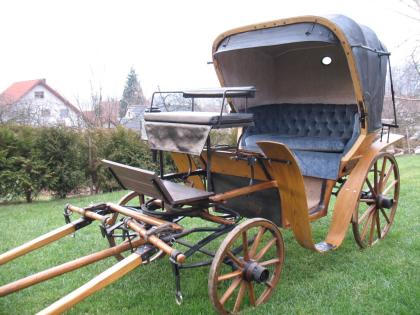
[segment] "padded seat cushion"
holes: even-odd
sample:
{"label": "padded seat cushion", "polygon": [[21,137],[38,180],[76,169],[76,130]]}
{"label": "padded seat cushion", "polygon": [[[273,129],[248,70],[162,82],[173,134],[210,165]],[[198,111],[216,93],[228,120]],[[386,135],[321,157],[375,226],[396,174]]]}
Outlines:
{"label": "padded seat cushion", "polygon": [[[220,112],[200,112],[180,111],[177,112],[169,112],[149,113],[145,113],[144,117],[145,121],[154,122],[179,123],[186,124],[209,125],[219,125]],[[243,113],[224,113],[222,116],[221,125],[232,125],[253,124],[253,114]]]}
{"label": "padded seat cushion", "polygon": [[343,152],[346,144],[344,139],[336,138],[305,137],[289,136],[285,135],[273,134],[260,134],[247,137],[244,141],[245,147],[251,147],[259,141],[270,141],[279,142],[284,144],[293,150],[310,151],[326,152],[339,153]]}

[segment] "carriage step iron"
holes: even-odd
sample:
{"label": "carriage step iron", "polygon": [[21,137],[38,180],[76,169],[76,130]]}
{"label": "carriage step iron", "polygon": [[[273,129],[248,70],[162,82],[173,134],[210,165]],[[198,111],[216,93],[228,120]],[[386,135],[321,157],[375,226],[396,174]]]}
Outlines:
{"label": "carriage step iron", "polygon": [[315,248],[320,252],[327,252],[336,248],[337,247],[331,244],[325,242],[325,241],[323,242],[322,242],[315,244]]}

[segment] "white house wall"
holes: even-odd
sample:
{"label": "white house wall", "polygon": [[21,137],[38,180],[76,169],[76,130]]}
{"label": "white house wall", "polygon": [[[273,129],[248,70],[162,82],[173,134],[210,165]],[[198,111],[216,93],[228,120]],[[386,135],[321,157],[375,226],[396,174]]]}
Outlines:
{"label": "white house wall", "polygon": [[[35,124],[50,125],[55,125],[59,124],[67,126],[73,126],[77,125],[78,119],[78,115],[60,99],[57,97],[42,85],[37,85],[19,101],[20,102],[14,106],[21,107],[30,107],[30,111],[35,114],[34,121]],[[44,96],[43,98],[35,98],[35,92],[43,92]],[[68,111],[68,117],[62,116],[61,112],[66,110]]]}

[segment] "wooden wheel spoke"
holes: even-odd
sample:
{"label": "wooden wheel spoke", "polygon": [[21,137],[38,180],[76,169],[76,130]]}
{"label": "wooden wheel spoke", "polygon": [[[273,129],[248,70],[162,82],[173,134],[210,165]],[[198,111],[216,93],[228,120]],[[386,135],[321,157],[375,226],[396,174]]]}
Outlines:
{"label": "wooden wheel spoke", "polygon": [[376,218],[376,225],[378,236],[378,238],[381,238],[381,231],[380,224],[379,211],[376,211],[375,220]]}
{"label": "wooden wheel spoke", "polygon": [[260,251],[254,258],[257,261],[259,261],[267,252],[276,242],[276,238],[272,238]]}
{"label": "wooden wheel spoke", "polygon": [[375,210],[376,205],[371,205],[363,214],[358,220],[358,224],[361,224],[371,212]]}
{"label": "wooden wheel spoke", "polygon": [[373,203],[376,201],[373,199],[367,198],[364,198],[360,199],[360,202],[369,203]]}
{"label": "wooden wheel spoke", "polygon": [[369,240],[369,245],[370,245],[373,243],[373,239],[375,227],[375,221],[373,217],[375,216],[376,218],[376,212],[373,212],[371,223],[370,229]]}
{"label": "wooden wheel spoke", "polygon": [[378,181],[377,174],[378,176],[377,171],[378,171],[377,168],[377,161],[375,161],[374,166],[374,189],[375,193],[378,193],[379,189],[378,191]]}
{"label": "wooden wheel spoke", "polygon": [[387,215],[384,209],[382,208],[380,208],[380,210],[381,212],[388,224],[390,223],[390,220]]}
{"label": "wooden wheel spoke", "polygon": [[391,164],[391,165],[387,171],[382,181],[382,185],[381,186],[382,188],[385,187],[391,175],[394,168],[394,165]]}
{"label": "wooden wheel spoke", "polygon": [[246,282],[244,279],[241,283],[241,284],[236,300],[234,305],[233,312],[238,312],[240,309],[241,304],[243,300],[246,290]]}
{"label": "wooden wheel spoke", "polygon": [[242,281],[242,278],[238,277],[238,278],[234,280],[230,286],[228,288],[220,299],[220,302],[223,306],[226,302],[232,295],[235,290],[239,285]]}
{"label": "wooden wheel spoke", "polygon": [[386,169],[387,160],[385,156],[383,159],[383,162],[380,174],[379,183],[379,190],[381,190],[383,186],[382,184],[385,172],[385,167]]}
{"label": "wooden wheel spoke", "polygon": [[372,185],[368,177],[366,177],[366,181],[365,181],[368,186],[369,189],[374,196],[376,196],[376,193],[374,187],[372,187]]}
{"label": "wooden wheel spoke", "polygon": [[[280,278],[284,257],[284,248],[283,239],[280,232],[274,223],[268,220],[260,218],[255,218],[246,220],[238,225],[231,231],[227,235],[216,252],[210,269],[208,285],[210,298],[217,312],[221,314],[227,314],[241,312],[245,307],[257,306],[267,301],[270,297]],[[246,258],[250,260],[262,260],[261,266],[270,269],[269,277],[269,281],[264,284],[246,280],[243,274],[244,266],[247,261]],[[233,265],[233,270],[221,268],[226,264]],[[237,251],[241,250],[240,255]]]}
{"label": "wooden wheel spoke", "polygon": [[256,300],[255,302],[255,297],[254,286],[252,282],[247,282],[249,296],[250,302],[251,305],[253,306],[257,305],[255,304]]}
{"label": "wooden wheel spoke", "polygon": [[247,261],[250,259],[249,256],[248,243],[246,230],[242,232],[242,236],[243,248],[244,260]]}
{"label": "wooden wheel spoke", "polygon": [[376,156],[372,158],[369,168],[365,174],[364,183],[360,192],[357,206],[354,210],[353,218],[351,222],[355,239],[360,248],[364,248],[368,246],[372,246],[387,235],[393,223],[399,198],[400,186],[400,176],[397,162],[392,154],[385,152],[378,152]]}
{"label": "wooden wheel spoke", "polygon": [[279,258],[275,258],[265,261],[259,263],[259,265],[264,266],[269,266],[274,264],[278,264],[282,262],[281,261]]}
{"label": "wooden wheel spoke", "polygon": [[227,250],[226,253],[227,256],[236,264],[240,267],[243,267],[244,266],[244,262],[240,260],[229,250]]}
{"label": "wooden wheel spoke", "polygon": [[262,237],[264,234],[266,230],[266,228],[264,227],[260,227],[256,236],[249,252],[249,257],[252,258],[253,258],[255,254]]}
{"label": "wooden wheel spoke", "polygon": [[264,300],[267,294],[269,294],[274,288],[274,286],[270,283],[272,282],[267,282],[264,284],[268,287],[267,288],[259,297],[256,302],[256,305],[260,305]]}
{"label": "wooden wheel spoke", "polygon": [[227,280],[229,280],[237,277],[241,275],[242,274],[242,270],[238,270],[222,275],[218,276],[217,281],[220,282]]}
{"label": "wooden wheel spoke", "polygon": [[395,181],[392,181],[390,185],[382,192],[382,195],[386,195],[398,182],[398,180],[393,180]]}
{"label": "wooden wheel spoke", "polygon": [[373,216],[373,211],[371,211],[368,216],[367,220],[364,226],[362,231],[361,238],[362,240],[365,239],[366,234],[367,230],[368,227]]}

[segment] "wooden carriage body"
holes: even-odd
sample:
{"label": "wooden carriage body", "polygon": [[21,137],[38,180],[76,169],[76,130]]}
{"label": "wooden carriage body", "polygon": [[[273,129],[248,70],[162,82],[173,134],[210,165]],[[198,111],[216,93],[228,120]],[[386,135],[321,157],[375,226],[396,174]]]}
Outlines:
{"label": "wooden carriage body", "polygon": [[[229,103],[232,113],[253,114],[253,125],[243,127],[238,146],[242,155],[255,157],[257,162],[251,166],[248,159],[236,159],[237,150],[217,150],[213,154],[211,168],[213,185],[215,193],[222,193],[248,185],[251,179],[255,183],[276,179],[279,189],[273,188],[230,200],[228,204],[245,217],[264,217],[283,227],[291,227],[299,243],[305,247],[322,251],[334,248],[340,245],[360,199],[360,194],[372,164],[379,153],[403,137],[390,133],[389,127],[387,135],[383,136],[383,125],[381,119],[389,54],[374,32],[343,15],[329,17],[307,16],[274,21],[237,28],[221,34],[213,43],[213,61],[220,83],[226,89],[242,86],[255,86],[255,95],[252,99],[232,98]],[[318,243],[318,248],[312,240],[310,222],[326,215],[332,194],[337,195],[330,231],[324,242]],[[188,164],[186,154],[172,154],[179,169],[185,171]],[[276,159],[292,161],[287,166],[272,161]],[[204,151],[201,159],[208,160]]]}

